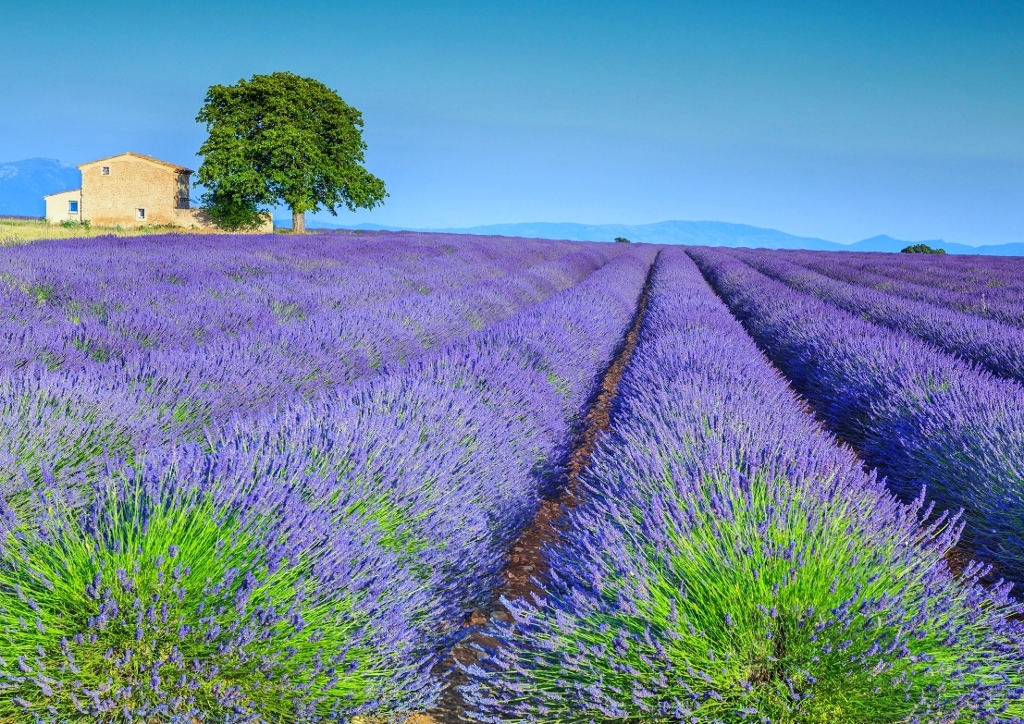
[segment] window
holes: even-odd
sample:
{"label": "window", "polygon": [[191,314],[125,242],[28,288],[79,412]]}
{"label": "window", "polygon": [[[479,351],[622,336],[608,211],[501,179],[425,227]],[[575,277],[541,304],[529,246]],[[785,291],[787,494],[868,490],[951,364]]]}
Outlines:
{"label": "window", "polygon": [[101,170],[101,174],[105,176],[109,175],[110,171],[109,167],[102,167]]}
{"label": "window", "polygon": [[177,196],[176,207],[179,209],[189,209],[189,196],[188,175],[182,173],[177,176]]}
{"label": "window", "polygon": [[137,220],[145,220],[146,216],[146,212],[144,208],[136,208],[136,216]]}
{"label": "window", "polygon": [[69,200],[69,213],[78,213],[79,209],[79,202],[76,200]]}

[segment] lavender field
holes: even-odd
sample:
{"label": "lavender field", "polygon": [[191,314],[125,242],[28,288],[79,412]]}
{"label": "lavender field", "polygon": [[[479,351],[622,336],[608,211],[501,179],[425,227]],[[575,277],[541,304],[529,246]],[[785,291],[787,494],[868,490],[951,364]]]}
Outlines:
{"label": "lavender field", "polygon": [[161,236],[51,240],[0,251],[0,722],[513,722],[1024,722],[1024,373],[1024,259],[771,251],[408,233],[326,233],[302,236]]}

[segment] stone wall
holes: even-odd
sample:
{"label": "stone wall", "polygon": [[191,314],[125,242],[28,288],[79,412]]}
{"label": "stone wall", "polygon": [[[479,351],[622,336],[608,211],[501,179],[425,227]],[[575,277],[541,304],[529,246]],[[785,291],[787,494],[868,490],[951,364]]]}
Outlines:
{"label": "stone wall", "polygon": [[[188,210],[175,210],[175,221],[170,222],[174,225],[190,229],[227,233],[215,227],[202,209],[190,209]],[[258,233],[265,234],[274,232],[273,215],[267,212],[261,214],[262,223],[256,230],[246,230],[241,233]]]}
{"label": "stone wall", "polygon": [[[197,230],[217,231],[208,218],[200,209],[178,209],[179,176],[182,172],[178,167],[135,154],[124,154],[119,156],[85,164],[79,167],[82,173],[82,218],[97,226],[159,226],[168,225]],[[273,233],[273,222],[270,214],[265,214],[264,223],[256,233]],[[140,216],[139,209],[145,210],[144,217]],[[109,173],[102,173],[105,167]]]}
{"label": "stone wall", "polygon": [[[111,226],[200,225],[196,217],[185,210],[177,209],[179,170],[172,166],[142,157],[127,154],[80,166],[82,181],[83,218],[98,226]],[[102,173],[104,168],[110,171],[106,174]]]}

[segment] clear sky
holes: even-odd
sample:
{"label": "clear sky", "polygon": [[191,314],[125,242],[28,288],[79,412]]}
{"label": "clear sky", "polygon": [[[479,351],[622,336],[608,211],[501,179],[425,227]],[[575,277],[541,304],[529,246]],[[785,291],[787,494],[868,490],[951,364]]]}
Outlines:
{"label": "clear sky", "polygon": [[0,162],[45,156],[77,163],[130,149],[197,168],[203,129],[193,121],[208,86],[281,69],[316,77],[365,113],[368,169],[386,180],[391,196],[381,210],[339,215],[340,222],[437,227],[528,221],[642,223],[673,219],[731,221],[846,242],[878,234],[974,244],[1024,241],[1024,2],[926,1],[602,1],[518,2],[514,0],[311,2],[129,2],[0,0]]}

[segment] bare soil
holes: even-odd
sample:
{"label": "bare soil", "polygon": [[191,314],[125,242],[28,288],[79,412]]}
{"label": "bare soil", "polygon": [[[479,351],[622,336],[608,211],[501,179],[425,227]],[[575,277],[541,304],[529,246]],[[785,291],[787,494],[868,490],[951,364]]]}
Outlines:
{"label": "bare soil", "polygon": [[[611,429],[611,412],[622,376],[635,350],[640,330],[647,307],[655,261],[651,267],[639,299],[634,319],[619,349],[603,375],[599,387],[591,399],[564,470],[562,480],[554,496],[543,500],[533,520],[512,546],[508,554],[502,582],[494,592],[493,601],[489,609],[475,612],[466,623],[466,636],[453,652],[453,658],[464,665],[476,659],[476,650],[470,646],[474,643],[485,646],[494,643],[482,633],[483,626],[491,619],[509,621],[511,616],[500,603],[502,596],[510,600],[544,593],[548,570],[543,550],[560,539],[567,512],[582,502],[578,493],[580,476],[588,467],[599,438]],[[406,724],[452,724],[471,720],[464,717],[464,705],[457,688],[466,681],[461,671],[453,671],[448,689],[439,706],[427,714],[415,714],[406,719]],[[456,668],[454,662],[448,662],[448,668]]]}

